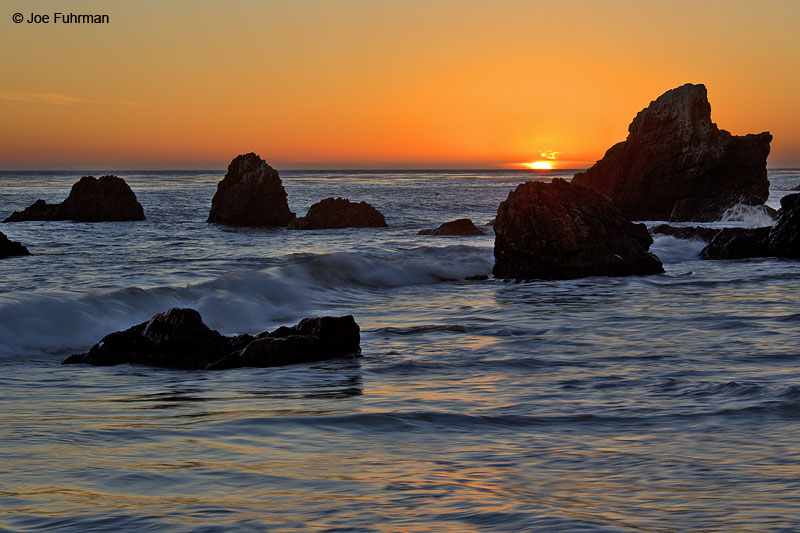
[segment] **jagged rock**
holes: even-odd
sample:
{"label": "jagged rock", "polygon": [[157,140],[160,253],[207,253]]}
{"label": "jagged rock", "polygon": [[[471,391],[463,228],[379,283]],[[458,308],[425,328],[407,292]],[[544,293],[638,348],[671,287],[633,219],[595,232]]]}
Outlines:
{"label": "jagged rock", "polygon": [[770,226],[752,229],[742,228],[723,228],[699,254],[702,259],[736,259],[756,257],[764,257],[772,255],[769,245]]}
{"label": "jagged rock", "polygon": [[365,201],[356,203],[344,198],[334,198],[330,197],[316,203],[310,207],[305,217],[296,219],[289,225],[289,229],[307,230],[316,229],[335,229],[353,227],[387,227],[384,216],[376,209]]}
{"label": "jagged rock", "polygon": [[653,227],[649,230],[653,234],[659,234],[671,236],[679,239],[696,240],[700,240],[706,242],[710,242],[721,229],[696,226],[688,227],[677,227],[666,224],[662,224]]}
{"label": "jagged rock", "polygon": [[81,222],[130,221],[145,220],[144,212],[134,193],[124,179],[111,175],[96,178],[86,175],[73,185],[67,198],[59,204],[48,204],[42,200],[38,200],[21,212],[15,212],[3,222],[71,220]]}
{"label": "jagged rock", "polygon": [[87,353],[75,354],[64,360],[63,364],[85,363],[102,367],[126,363],[180,369],[219,369],[249,366],[256,367],[267,367],[318,361],[333,358],[360,355],[360,339],[359,328],[352,316],[305,319],[292,328],[280,328],[272,333],[265,332],[256,337],[245,335],[227,337],[205,326],[199,313],[192,309],[173,308],[127,330],[107,335]]}
{"label": "jagged rock", "polygon": [[800,194],[792,194],[783,197],[780,202],[781,206],[778,219],[769,236],[769,246],[772,252],[777,256],[797,259],[800,258]]}
{"label": "jagged rock", "polygon": [[11,241],[7,236],[0,232],[0,259],[2,259],[13,256],[20,256],[31,255],[27,248],[20,243],[15,241]]}
{"label": "jagged rock", "polygon": [[798,185],[796,186],[790,190],[794,191],[800,191],[800,185]]}
{"label": "jagged rock", "polygon": [[572,184],[560,179],[554,179],[552,183],[528,182],[517,187],[499,207],[495,227],[495,263],[493,273],[496,278],[537,279],[568,279],[599,275],[606,276],[618,276],[656,274],[664,271],[660,260],[646,251],[653,242],[644,224],[634,224],[626,220],[618,208],[606,197],[588,188]]}
{"label": "jagged rock", "polygon": [[701,251],[700,257],[704,259],[735,259],[761,257],[778,257],[800,259],[800,194],[792,194],[782,198],[778,219],[774,227],[767,226],[753,229],[725,228]]}
{"label": "jagged rock", "polygon": [[472,236],[485,235],[484,231],[474,225],[474,223],[469,218],[459,219],[441,224],[437,229],[424,230],[418,231],[418,235],[435,235],[440,236],[444,235],[465,236]]}
{"label": "jagged rock", "polygon": [[286,192],[277,171],[270,166],[255,153],[249,153],[235,157],[228,167],[227,173],[218,185],[209,214],[208,222],[236,226],[271,227],[285,227],[295,218],[295,214],[289,210]]}
{"label": "jagged rock", "polygon": [[766,164],[772,136],[767,132],[736,137],[712,124],[705,85],[687,84],[665,93],[638,114],[630,124],[628,139],[611,147],[602,159],[585,172],[576,174],[573,183],[590,187],[610,197],[630,220],[710,221],[718,220],[727,208],[738,203],[753,205],[764,204],[769,193]]}

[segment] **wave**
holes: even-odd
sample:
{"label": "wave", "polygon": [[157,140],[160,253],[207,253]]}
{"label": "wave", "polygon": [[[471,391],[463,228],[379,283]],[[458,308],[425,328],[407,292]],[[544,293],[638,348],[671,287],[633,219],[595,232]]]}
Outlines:
{"label": "wave", "polygon": [[757,205],[737,204],[728,208],[722,215],[721,222],[737,222],[741,227],[754,228],[774,225],[775,221],[765,205]]}
{"label": "wave", "polygon": [[242,270],[226,273],[212,280],[186,286],[143,289],[133,287],[110,292],[85,295],[66,293],[0,293],[0,357],[19,356],[84,350],[108,333],[124,329],[147,320],[153,315],[172,307],[189,307],[199,310],[208,326],[227,334],[260,332],[336,306],[348,313],[362,299],[369,299],[369,291],[381,291],[389,288],[442,282],[490,272],[492,264],[491,255],[486,249],[466,246],[422,247],[394,252],[367,255],[349,254],[297,254],[287,257],[277,265],[258,270]]}
{"label": "wave", "polygon": [[699,260],[699,252],[707,245],[703,241],[691,239],[679,239],[671,236],[658,234],[654,236],[654,241],[650,249],[662,262],[668,264]]}

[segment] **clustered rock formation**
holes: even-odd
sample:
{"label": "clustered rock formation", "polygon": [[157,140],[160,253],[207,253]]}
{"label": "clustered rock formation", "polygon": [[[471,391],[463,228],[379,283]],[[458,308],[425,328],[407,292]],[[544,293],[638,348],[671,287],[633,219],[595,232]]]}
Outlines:
{"label": "clustered rock formation", "polygon": [[303,230],[378,227],[388,226],[382,213],[366,202],[355,203],[343,198],[334,198],[330,197],[316,203],[310,207],[305,217],[295,219],[288,225],[289,229]]}
{"label": "clustered rock formation", "polygon": [[15,256],[20,256],[31,255],[27,248],[20,243],[15,241],[11,241],[6,235],[0,232],[0,259]]}
{"label": "clustered rock formation", "polygon": [[782,198],[778,219],[774,227],[765,227],[752,229],[736,228],[723,228],[700,253],[700,257],[704,259],[735,259],[761,257],[778,257],[800,259],[800,194],[792,194]]}
{"label": "clustered rock formation", "polygon": [[67,198],[59,204],[48,204],[42,200],[38,200],[21,212],[15,212],[3,222],[70,220],[80,222],[128,221],[145,220],[143,208],[126,182],[117,176],[107,175],[98,179],[91,176],[82,177],[72,188]]}
{"label": "clustered rock formation", "polygon": [[454,236],[474,236],[485,235],[485,232],[481,229],[475,226],[473,222],[467,218],[442,223],[437,229],[423,230],[419,231],[418,235]]}
{"label": "clustered rock formation", "polygon": [[663,273],[663,266],[657,257],[647,251],[652,241],[645,224],[631,224],[607,197],[588,188],[572,184],[560,179],[554,179],[552,183],[530,182],[519,185],[499,207],[495,225],[495,262],[493,273],[496,278],[533,279],[567,279],[591,276],[625,276]]}
{"label": "clustered rock formation", "polygon": [[710,109],[705,85],[687,84],[665,93],[638,114],[630,124],[627,140],[614,145],[593,167],[574,176],[573,183],[590,187],[610,197],[630,220],[717,221],[727,208],[738,203],[757,205],[766,202],[769,192],[766,163],[772,137],[768,132],[735,137],[711,122]]}
{"label": "clustered rock formation", "polygon": [[387,225],[382,214],[366,202],[355,203],[343,198],[328,198],[312,205],[305,217],[298,218],[289,210],[286,192],[277,171],[269,165],[253,152],[237,156],[231,163],[213,198],[208,222],[236,226],[263,227],[288,227],[292,229],[336,229],[350,227],[383,227]]}
{"label": "clustered rock formation", "polygon": [[173,308],[129,329],[107,335],[87,353],[75,354],[64,360],[62,364],[85,363],[98,366],[109,366],[126,363],[178,369],[204,369],[213,370],[243,367],[271,367],[320,361],[335,358],[360,356],[360,330],[352,316],[312,318],[305,319],[293,327],[282,327],[272,332],[264,332],[255,337],[248,335],[226,337],[204,324],[199,313],[192,309]]}

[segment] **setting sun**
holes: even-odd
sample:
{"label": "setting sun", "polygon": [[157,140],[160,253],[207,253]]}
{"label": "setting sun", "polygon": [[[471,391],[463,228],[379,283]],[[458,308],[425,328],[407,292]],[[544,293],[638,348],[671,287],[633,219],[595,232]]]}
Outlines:
{"label": "setting sun", "polygon": [[529,168],[535,170],[551,170],[552,168],[550,163],[545,161],[535,161],[537,162],[527,163],[526,164]]}

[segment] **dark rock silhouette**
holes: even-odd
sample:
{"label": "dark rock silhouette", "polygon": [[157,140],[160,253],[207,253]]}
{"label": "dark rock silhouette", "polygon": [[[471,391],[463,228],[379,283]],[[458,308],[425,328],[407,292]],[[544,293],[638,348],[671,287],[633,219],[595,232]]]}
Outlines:
{"label": "dark rock silhouette", "polygon": [[269,227],[285,227],[295,218],[295,214],[289,210],[286,192],[277,171],[253,152],[235,157],[230,164],[224,177],[218,184],[216,193],[212,199],[212,204],[207,222],[236,226]]}
{"label": "dark rock silhouette", "polygon": [[360,337],[359,328],[352,316],[305,319],[292,328],[283,327],[271,333],[265,332],[256,337],[245,335],[226,337],[205,325],[199,313],[192,309],[173,308],[129,329],[107,335],[87,353],[75,354],[66,359],[63,364],[85,363],[102,367],[126,363],[180,369],[218,369],[248,366],[257,367],[268,367],[319,361],[334,358],[360,355]]}
{"label": "dark rock silhouette", "polygon": [[661,234],[671,236],[679,239],[696,240],[701,240],[705,242],[710,242],[721,229],[696,226],[688,227],[677,227],[666,224],[662,224],[653,227],[649,230],[653,234]]}
{"label": "dark rock silhouette", "polygon": [[474,224],[469,218],[463,218],[441,224],[437,229],[424,230],[418,231],[418,235],[434,235],[441,236],[445,235],[462,236],[472,236],[485,235],[484,231],[474,225]]}
{"label": "dark rock silhouette", "polygon": [[144,212],[134,193],[125,181],[117,176],[108,175],[97,178],[87,175],[74,184],[67,198],[59,204],[48,204],[42,200],[38,200],[21,212],[15,212],[3,222],[71,220],[81,222],[130,221],[145,220]]}
{"label": "dark rock silhouette", "polygon": [[795,191],[800,191],[800,185],[798,185],[794,187],[790,190]]}
{"label": "dark rock silhouette", "polygon": [[317,229],[335,229],[353,227],[387,227],[384,216],[376,209],[365,201],[356,203],[344,198],[334,198],[330,197],[316,203],[310,207],[305,217],[296,219],[289,225],[290,229],[306,230]]}
{"label": "dark rock silhouette", "polygon": [[721,230],[707,246],[700,252],[700,257],[704,259],[736,259],[762,257],[778,257],[800,259],[800,194],[792,194],[781,199],[781,206],[777,222],[774,227],[768,226],[754,229],[728,228]]}
{"label": "dark rock silhouette", "polygon": [[711,221],[718,220],[727,208],[738,203],[753,205],[763,204],[769,195],[766,163],[772,137],[768,132],[735,137],[711,122],[706,86],[687,84],[665,93],[638,114],[630,124],[628,139],[611,147],[602,159],[585,172],[576,174],[573,183],[592,188],[610,197],[629,220]]}
{"label": "dark rock silhouette", "polygon": [[644,224],[634,224],[625,219],[621,212],[607,197],[588,188],[572,184],[560,179],[554,179],[552,183],[528,182],[517,187],[499,207],[495,227],[495,263],[493,273],[496,278],[535,279],[568,279],[592,276],[625,276],[663,273],[663,266],[656,256],[647,252],[653,241]]}
{"label": "dark rock silhouette", "polygon": [[0,259],[2,259],[13,256],[20,256],[31,255],[27,248],[20,243],[15,241],[11,241],[7,236],[0,232]]}

